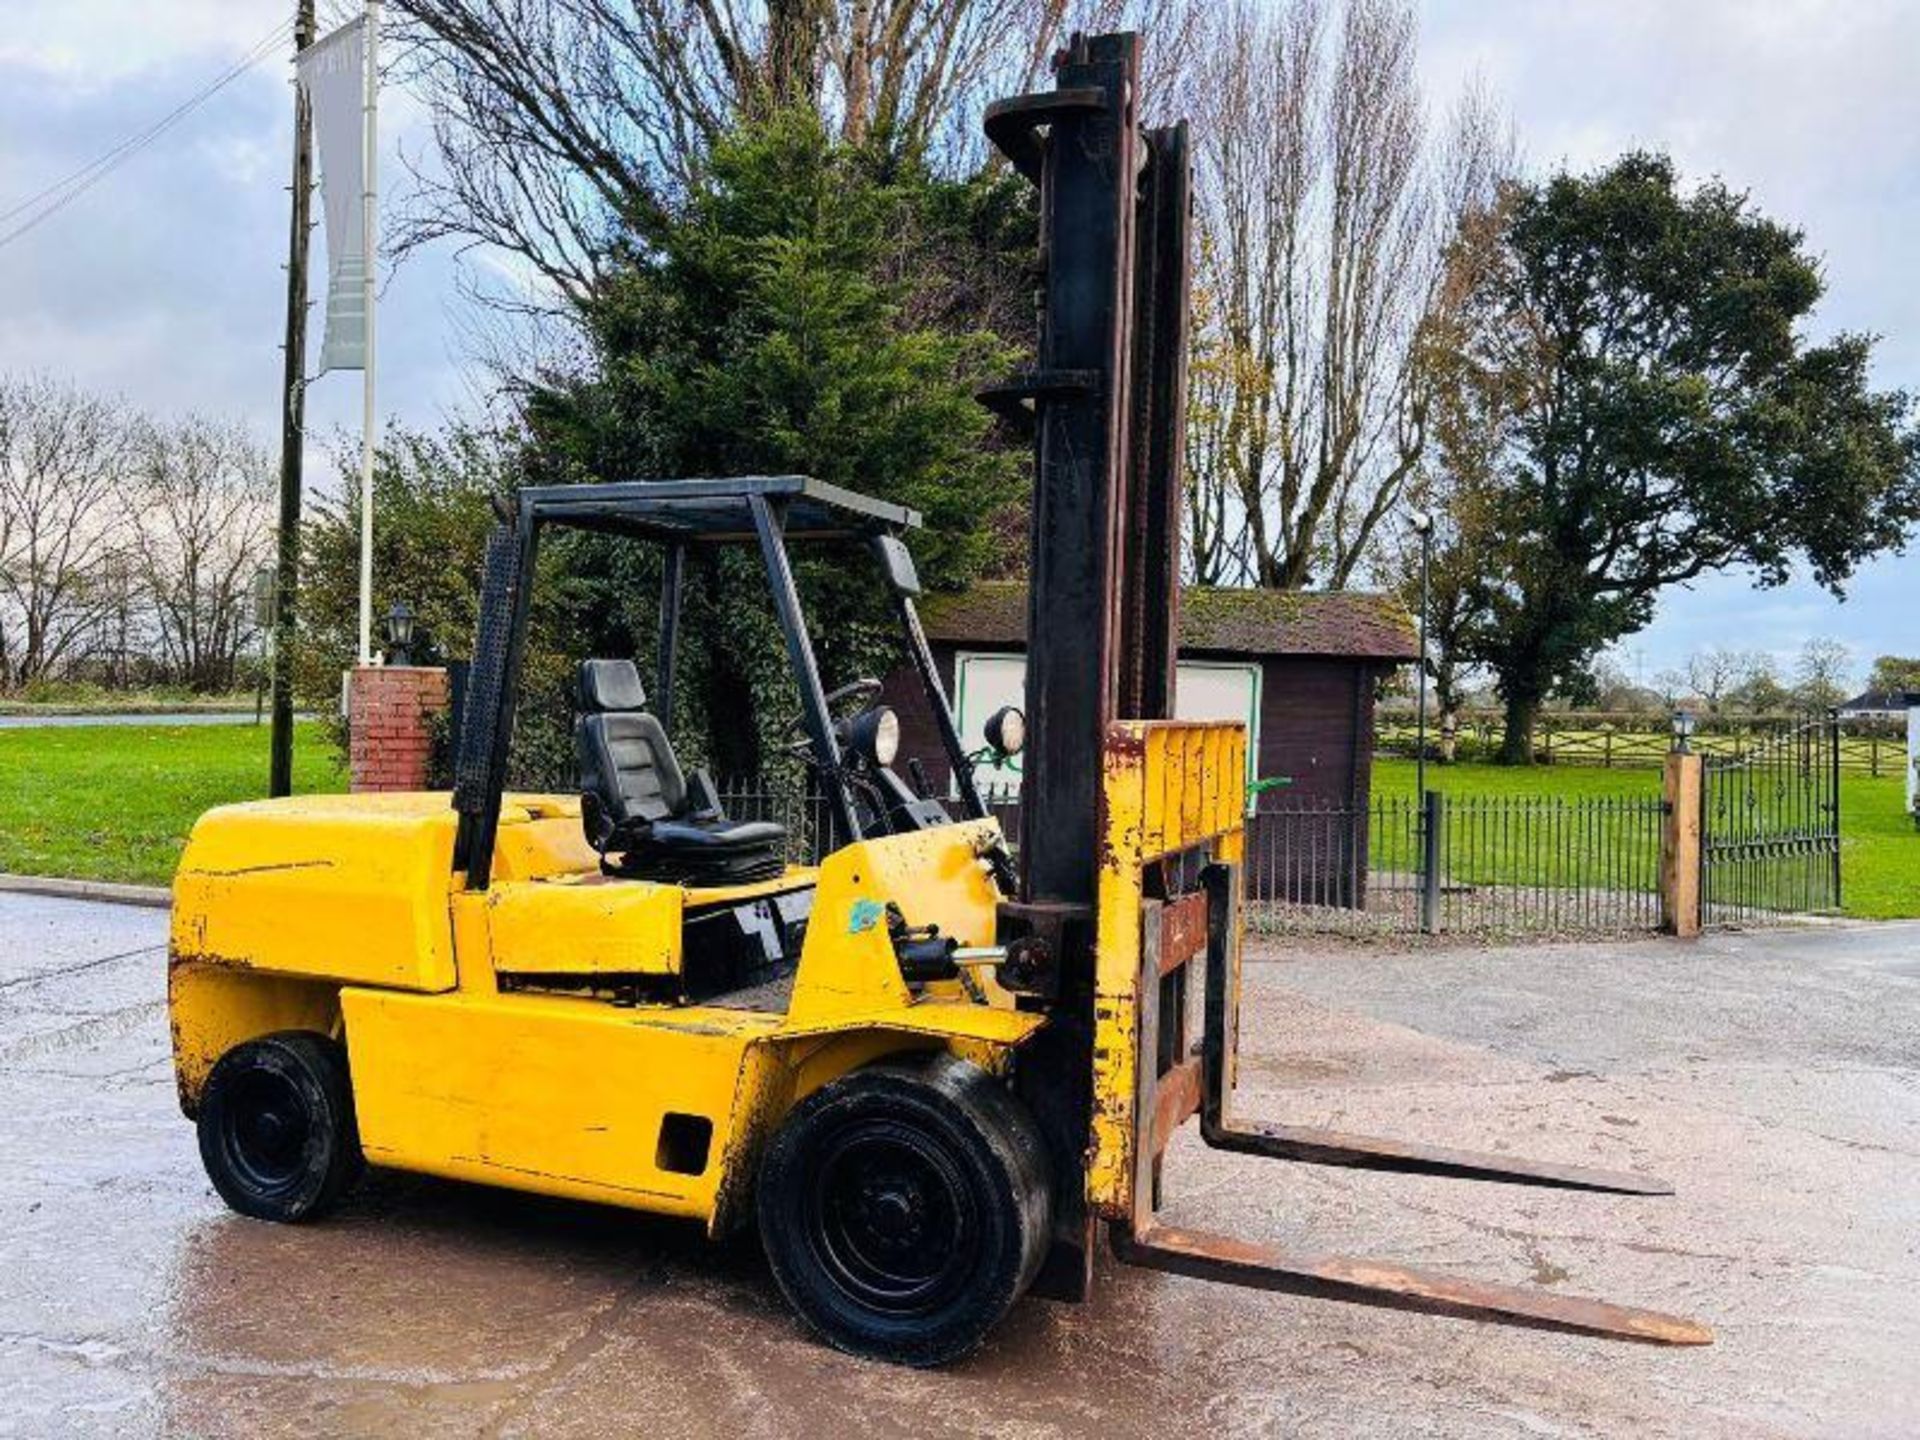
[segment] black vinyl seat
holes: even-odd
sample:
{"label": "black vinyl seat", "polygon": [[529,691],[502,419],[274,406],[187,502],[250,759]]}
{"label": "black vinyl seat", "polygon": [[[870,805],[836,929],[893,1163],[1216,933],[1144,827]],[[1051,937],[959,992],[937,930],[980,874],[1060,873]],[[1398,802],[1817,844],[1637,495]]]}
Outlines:
{"label": "black vinyl seat", "polygon": [[634,664],[626,660],[590,660],[580,663],[576,678],[579,712],[575,732],[585,833],[608,873],[700,885],[740,884],[778,877],[784,870],[785,828],[772,822],[728,821],[704,771],[686,776],[658,719],[645,712],[646,697]]}

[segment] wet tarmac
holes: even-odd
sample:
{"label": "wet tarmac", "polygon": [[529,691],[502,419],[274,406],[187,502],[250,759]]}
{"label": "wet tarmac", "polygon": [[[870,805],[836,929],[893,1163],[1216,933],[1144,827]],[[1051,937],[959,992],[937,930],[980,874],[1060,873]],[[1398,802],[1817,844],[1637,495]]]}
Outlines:
{"label": "wet tarmac", "polygon": [[286,1229],[232,1217],[210,1192],[171,1090],[162,999],[165,916],[155,911],[0,894],[0,1435],[611,1436],[1912,1435],[1920,1426],[1920,926],[1839,928],[1658,943],[1399,953],[1362,949],[1271,953],[1250,967],[1240,1105],[1249,1114],[1666,1174],[1680,1186],[1674,1199],[1627,1199],[1286,1166],[1209,1153],[1184,1134],[1169,1157],[1167,1217],[1180,1223],[1665,1308],[1708,1320],[1720,1337],[1708,1350],[1665,1350],[1248,1292],[1101,1264],[1099,1295],[1085,1308],[1025,1301],[974,1360],[931,1375],[859,1362],[815,1346],[786,1314],[751,1242],[711,1249],[690,1229],[615,1212],[403,1177],[377,1175],[326,1223]]}

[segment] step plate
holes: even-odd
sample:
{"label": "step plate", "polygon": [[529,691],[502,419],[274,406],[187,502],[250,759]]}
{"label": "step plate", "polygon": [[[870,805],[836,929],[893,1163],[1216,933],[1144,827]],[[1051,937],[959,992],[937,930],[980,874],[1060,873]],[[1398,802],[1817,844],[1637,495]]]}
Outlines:
{"label": "step plate", "polygon": [[1535,1289],[1474,1281],[1367,1259],[1299,1253],[1197,1230],[1156,1224],[1136,1233],[1117,1223],[1111,1227],[1114,1252],[1126,1264],[1174,1274],[1278,1292],[1386,1308],[1444,1314],[1663,1345],[1705,1345],[1715,1338],[1708,1327],[1681,1317],[1574,1296],[1562,1296]]}

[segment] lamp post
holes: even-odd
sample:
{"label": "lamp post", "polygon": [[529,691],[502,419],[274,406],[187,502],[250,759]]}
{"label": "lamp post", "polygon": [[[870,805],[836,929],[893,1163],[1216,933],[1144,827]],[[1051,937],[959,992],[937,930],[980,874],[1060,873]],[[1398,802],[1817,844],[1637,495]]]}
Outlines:
{"label": "lamp post", "polygon": [[388,663],[405,666],[412,663],[410,648],[413,642],[415,631],[415,615],[403,599],[393,604],[384,620],[384,628],[389,648]]}
{"label": "lamp post", "polygon": [[1672,749],[1675,754],[1690,754],[1689,740],[1696,728],[1697,718],[1692,711],[1682,708],[1676,708],[1671,715],[1670,720],[1673,743]]}
{"label": "lamp post", "polygon": [[1424,796],[1425,788],[1427,687],[1428,673],[1428,620],[1430,597],[1430,571],[1434,518],[1429,511],[1416,510],[1411,513],[1410,522],[1421,542],[1419,615],[1418,620],[1419,649],[1416,736],[1416,794]]}

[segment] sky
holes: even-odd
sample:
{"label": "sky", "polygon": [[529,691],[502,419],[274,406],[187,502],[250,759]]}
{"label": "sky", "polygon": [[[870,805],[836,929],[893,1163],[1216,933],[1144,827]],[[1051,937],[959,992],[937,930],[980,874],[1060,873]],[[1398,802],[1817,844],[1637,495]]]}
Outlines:
{"label": "sky", "polygon": [[[1507,108],[1529,166],[1591,168],[1634,146],[1667,149],[1691,179],[1714,175],[1750,192],[1763,211],[1803,227],[1829,284],[1810,333],[1865,329],[1881,335],[1877,382],[1920,391],[1920,293],[1911,258],[1920,223],[1920,90],[1910,74],[1920,47],[1920,0],[1422,0],[1424,82],[1436,110],[1476,78]],[[0,373],[45,371],[163,414],[192,410],[247,419],[263,438],[277,435],[291,104],[286,44],[44,223],[8,242],[17,221],[0,221]],[[0,31],[0,214],[153,122],[261,41],[292,9],[287,0],[177,0],[139,7],[120,0],[8,0]],[[1622,664],[1649,677],[1707,646],[1768,650],[1786,667],[1807,638],[1831,635],[1849,645],[1860,673],[1878,653],[1920,654],[1920,551],[1865,566],[1841,605],[1808,581],[1758,592],[1744,575],[1720,575],[1663,599],[1655,624],[1619,647]],[[474,410],[481,399],[451,253],[418,255],[384,280],[380,317],[380,414],[420,426]],[[336,484],[327,451],[356,437],[362,400],[358,375],[323,376],[308,392],[308,477],[317,486]],[[383,180],[400,182],[397,152],[425,149],[424,116],[403,93],[383,98]],[[324,21],[343,17],[348,0],[319,0]]]}

